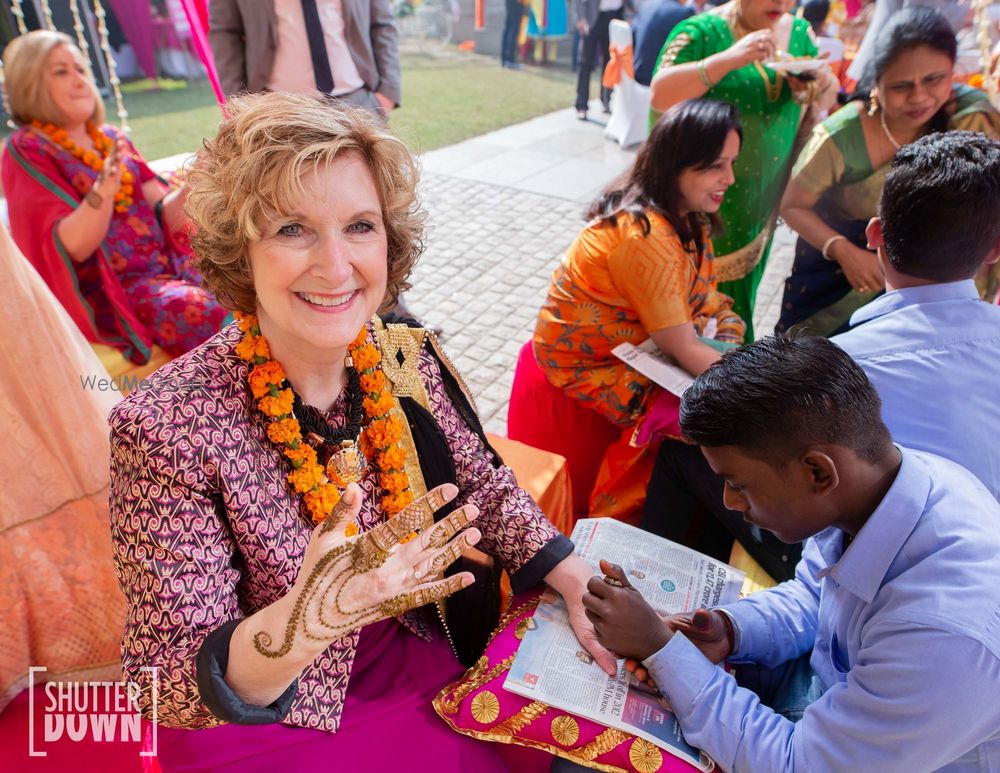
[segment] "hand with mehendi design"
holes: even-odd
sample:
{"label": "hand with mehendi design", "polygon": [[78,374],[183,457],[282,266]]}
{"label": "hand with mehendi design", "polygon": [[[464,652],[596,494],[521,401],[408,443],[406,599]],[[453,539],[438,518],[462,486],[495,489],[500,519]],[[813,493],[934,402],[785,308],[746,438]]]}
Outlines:
{"label": "hand with mehendi design", "polygon": [[[292,651],[318,654],[334,639],[359,628],[439,600],[474,582],[472,574],[465,572],[443,579],[444,570],[482,538],[476,528],[464,528],[479,515],[476,506],[466,504],[434,525],[433,513],[457,495],[458,489],[450,484],[439,486],[408,506],[393,518],[358,536],[345,537],[345,526],[355,518],[360,509],[362,494],[353,483],[328,518],[315,530],[307,548],[299,576],[285,600],[292,605],[279,645],[275,645],[276,630],[259,630],[252,633],[255,651],[269,658],[282,658]],[[416,531],[415,538],[401,542]]]}

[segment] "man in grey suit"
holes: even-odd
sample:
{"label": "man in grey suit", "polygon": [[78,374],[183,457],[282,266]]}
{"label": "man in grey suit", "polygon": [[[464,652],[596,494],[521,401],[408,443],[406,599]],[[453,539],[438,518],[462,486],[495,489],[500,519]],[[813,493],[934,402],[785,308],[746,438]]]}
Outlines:
{"label": "man in grey suit", "polygon": [[223,91],[228,96],[242,91],[257,92],[264,90],[323,93],[355,105],[387,113],[401,103],[401,83],[398,33],[390,0],[213,0],[209,4],[210,40]]}

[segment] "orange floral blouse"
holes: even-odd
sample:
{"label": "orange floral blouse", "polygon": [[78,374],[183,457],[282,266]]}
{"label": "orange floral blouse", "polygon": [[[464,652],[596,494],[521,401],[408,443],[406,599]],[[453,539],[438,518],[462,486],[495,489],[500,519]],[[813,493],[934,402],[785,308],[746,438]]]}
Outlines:
{"label": "orange floral blouse", "polygon": [[549,381],[618,425],[627,426],[641,415],[652,383],[612,354],[612,349],[624,342],[639,344],[649,338],[649,332],[691,322],[699,335],[707,334],[710,320],[716,320],[714,339],[741,344],[746,326],[732,310],[732,299],[718,291],[714,270],[712,245],[706,229],[702,239],[704,246],[698,254],[685,249],[675,229],[663,216],[649,210],[650,232],[644,236],[641,224],[628,215],[618,217],[616,226],[604,221],[592,221],[572,244],[554,273],[547,298],[539,314],[533,341],[536,358]]}

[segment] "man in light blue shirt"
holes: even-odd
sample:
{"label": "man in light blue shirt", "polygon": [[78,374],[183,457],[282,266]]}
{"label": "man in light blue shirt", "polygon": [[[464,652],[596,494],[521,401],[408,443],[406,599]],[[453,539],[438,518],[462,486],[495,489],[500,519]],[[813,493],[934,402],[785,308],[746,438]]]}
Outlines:
{"label": "man in light blue shirt", "polygon": [[983,263],[996,264],[1000,248],[1000,143],[968,131],[933,134],[901,149],[883,187],[879,215],[868,228],[869,246],[876,248],[886,279],[886,293],[860,309],[851,318],[852,330],[831,339],[857,360],[881,395],[883,418],[897,441],[909,447],[935,453],[969,468],[1000,500],[1000,401],[997,386],[1000,382],[1000,307],[980,300],[973,278]]}
{"label": "man in light blue shirt", "polygon": [[[712,469],[725,480],[725,505],[789,543],[808,539],[794,579],[723,608],[662,620],[616,566],[602,564],[606,578],[592,578],[584,602],[601,643],[621,656],[640,658],[671,705],[688,742],[708,753],[725,771],[877,771],[1000,771],[1000,504],[972,474],[949,460],[894,445],[880,417],[880,398],[860,368],[843,350],[824,338],[768,338],[729,353],[698,378],[682,398],[681,430],[700,446]],[[726,658],[735,664],[735,678],[716,665]],[[800,710],[789,720],[770,707]]]}
{"label": "man in light blue shirt", "polygon": [[[911,448],[935,453],[969,468],[1000,500],[1000,307],[979,300],[973,279],[982,265],[996,264],[1000,252],[1000,143],[975,132],[944,132],[923,137],[899,150],[883,187],[879,215],[868,228],[870,247],[876,248],[886,279],[887,293],[857,311],[851,318],[852,330],[832,339],[860,363],[882,398],[882,418],[897,442]],[[650,482],[643,528],[680,542],[685,531],[685,513],[698,503],[743,544],[762,567],[778,580],[790,578],[799,551],[753,529],[722,503],[722,483],[712,474],[698,451],[678,441],[664,441]]]}

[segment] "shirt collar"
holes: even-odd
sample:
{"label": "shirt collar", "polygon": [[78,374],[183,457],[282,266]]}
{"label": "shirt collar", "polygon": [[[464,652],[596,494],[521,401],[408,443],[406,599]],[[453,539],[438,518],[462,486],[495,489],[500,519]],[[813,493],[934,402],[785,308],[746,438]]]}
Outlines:
{"label": "shirt collar", "polygon": [[[924,466],[906,449],[896,445],[902,455],[901,466],[888,492],[848,547],[835,563],[817,573],[820,578],[828,576],[838,584],[866,602],[871,603],[882,584],[889,568],[924,512],[931,486],[930,478]],[[833,528],[823,532],[815,538],[824,556],[829,560],[836,558],[841,549],[843,531]]]}
{"label": "shirt collar", "polygon": [[882,295],[854,312],[849,322],[852,327],[907,306],[915,305],[923,303],[956,300],[979,300],[979,295],[974,280],[968,279],[955,282],[933,284],[902,288]]}

